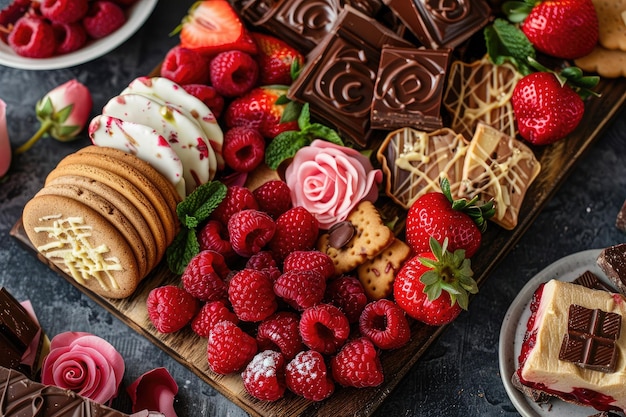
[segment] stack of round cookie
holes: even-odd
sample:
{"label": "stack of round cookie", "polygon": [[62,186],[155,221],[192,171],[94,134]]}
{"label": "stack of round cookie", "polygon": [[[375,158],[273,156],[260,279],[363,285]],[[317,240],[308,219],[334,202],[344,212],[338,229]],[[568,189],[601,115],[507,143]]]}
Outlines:
{"label": "stack of round cookie", "polygon": [[179,228],[176,210],[180,198],[174,186],[149,164],[133,155],[108,147],[89,146],[64,158],[48,176],[42,189],[26,204],[23,214],[23,222],[26,233],[36,249],[50,261],[91,291],[109,298],[123,298],[131,295],[139,283],[160,261]]}

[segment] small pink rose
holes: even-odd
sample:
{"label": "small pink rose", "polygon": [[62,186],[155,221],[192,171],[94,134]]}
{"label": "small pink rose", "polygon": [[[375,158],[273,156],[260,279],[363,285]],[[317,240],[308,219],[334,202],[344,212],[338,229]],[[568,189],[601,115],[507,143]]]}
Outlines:
{"label": "small pink rose", "polygon": [[56,335],[51,341],[50,351],[44,360],[42,371],[42,384],[53,385],[73,391],[80,395],[102,404],[109,404],[112,399],[116,397],[125,370],[125,366],[122,356],[112,345],[100,337],[84,332],[67,332]]}
{"label": "small pink rose", "polygon": [[166,417],[177,417],[176,413],[173,406],[174,398],[178,391],[178,385],[165,368],[157,368],[143,374],[130,385],[127,390],[132,402],[132,411],[136,413],[142,410],[147,410],[151,412],[158,412],[162,414]]}
{"label": "small pink rose", "polygon": [[5,102],[0,99],[0,178],[5,175],[9,168],[11,163],[12,155],[11,147],[8,132],[6,118],[6,106]]}
{"label": "small pink rose", "polygon": [[309,145],[298,150],[291,163],[287,168],[285,174],[286,181],[291,191],[293,206],[303,206],[317,218],[322,229],[328,229],[336,223],[344,220],[355,206],[363,200],[376,201],[378,194],[378,187],[382,181],[382,171],[374,169],[369,159],[354,149],[334,144],[330,142],[317,139]]}

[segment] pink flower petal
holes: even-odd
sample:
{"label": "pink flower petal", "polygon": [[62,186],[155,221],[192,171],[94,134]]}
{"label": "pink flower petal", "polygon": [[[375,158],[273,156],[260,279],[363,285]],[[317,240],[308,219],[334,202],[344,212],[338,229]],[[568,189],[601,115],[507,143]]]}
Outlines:
{"label": "pink flower petal", "polygon": [[134,414],[142,410],[157,411],[165,415],[165,417],[177,417],[176,413],[173,406],[174,398],[178,391],[178,385],[165,368],[157,368],[143,374],[130,385],[127,390],[132,402],[132,410]]}
{"label": "pink flower petal", "polygon": [[8,132],[6,118],[6,106],[5,102],[0,99],[0,177],[4,176],[7,172],[10,166],[12,154],[10,142],[8,135]]}

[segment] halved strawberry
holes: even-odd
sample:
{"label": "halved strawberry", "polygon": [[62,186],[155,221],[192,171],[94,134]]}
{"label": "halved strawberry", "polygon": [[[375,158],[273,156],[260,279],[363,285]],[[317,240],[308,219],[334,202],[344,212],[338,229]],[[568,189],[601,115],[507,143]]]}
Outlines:
{"label": "halved strawberry", "polygon": [[181,46],[199,51],[204,54],[213,55],[223,51],[235,49],[250,53],[257,53],[257,45],[247,31],[238,15],[227,0],[205,0],[194,3],[180,25],[174,32],[180,30],[180,40]]}

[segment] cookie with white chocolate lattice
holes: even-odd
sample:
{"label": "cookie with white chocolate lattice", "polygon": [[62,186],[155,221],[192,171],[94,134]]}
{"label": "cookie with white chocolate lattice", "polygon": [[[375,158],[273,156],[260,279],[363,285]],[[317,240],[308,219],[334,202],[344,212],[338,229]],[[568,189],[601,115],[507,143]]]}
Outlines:
{"label": "cookie with white chocolate lattice", "polygon": [[530,148],[520,141],[480,122],[471,141],[465,160],[460,193],[462,197],[472,198],[477,195],[484,201],[494,201],[496,211],[491,220],[508,230],[512,229],[517,225],[520,208],[527,190],[541,170],[541,165]]}

